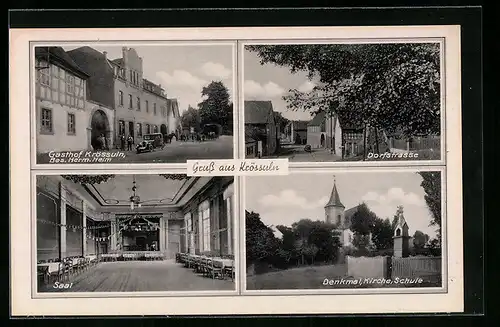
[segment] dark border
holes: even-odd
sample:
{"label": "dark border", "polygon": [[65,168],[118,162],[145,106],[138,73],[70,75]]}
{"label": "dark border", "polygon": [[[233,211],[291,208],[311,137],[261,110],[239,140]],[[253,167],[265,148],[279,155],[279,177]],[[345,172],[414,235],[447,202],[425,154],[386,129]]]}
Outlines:
{"label": "dark border", "polygon": [[[218,27],[231,26],[235,27],[248,26],[343,26],[432,25],[461,25],[462,65],[462,102],[463,191],[464,241],[465,315],[484,314],[484,236],[483,165],[482,54],[482,7],[431,8],[349,9],[308,9],[304,10],[292,9],[285,9],[261,11],[256,10],[184,11],[126,11],[121,10],[105,11],[9,11],[9,28],[77,28],[90,27],[94,28],[113,27]],[[367,315],[375,318],[387,315]],[[294,317],[304,317],[302,314]]]}

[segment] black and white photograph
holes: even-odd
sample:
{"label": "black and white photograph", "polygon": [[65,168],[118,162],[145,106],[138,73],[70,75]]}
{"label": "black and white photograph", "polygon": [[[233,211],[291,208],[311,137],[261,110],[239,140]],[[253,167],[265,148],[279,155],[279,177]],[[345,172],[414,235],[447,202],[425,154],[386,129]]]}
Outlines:
{"label": "black and white photograph", "polygon": [[292,162],[381,161],[416,160],[441,160],[442,101],[441,84],[441,43],[381,43],[359,44],[305,44],[247,45],[243,46],[243,84],[246,158],[287,158]]}
{"label": "black and white photograph", "polygon": [[441,171],[395,171],[391,172],[346,172],[336,174],[320,173],[297,173],[286,176],[260,177],[247,177],[245,181],[246,290],[318,290],[372,288],[438,288],[442,287],[441,228],[442,216]]}
{"label": "black and white photograph", "polygon": [[133,174],[108,175],[36,175],[36,220],[33,230],[36,241],[37,285],[38,293],[91,292],[147,292],[234,291],[236,271],[234,229],[235,208],[234,177],[190,177],[180,174]]}
{"label": "black and white photograph", "polygon": [[95,164],[118,163],[184,163],[189,159],[233,159],[233,154],[233,48],[231,44],[206,45],[179,44],[137,45],[129,46],[112,44],[108,46],[94,44],[70,45],[61,44],[60,46],[34,46],[34,87],[33,118],[37,164]]}

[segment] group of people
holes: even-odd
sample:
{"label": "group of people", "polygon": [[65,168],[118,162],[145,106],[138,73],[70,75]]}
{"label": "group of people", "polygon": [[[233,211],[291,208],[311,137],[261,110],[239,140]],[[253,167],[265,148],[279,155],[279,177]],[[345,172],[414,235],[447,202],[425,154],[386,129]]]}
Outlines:
{"label": "group of people", "polygon": [[127,151],[133,151],[134,139],[129,133],[128,137],[124,137],[126,136],[123,134],[120,136],[120,143],[121,147],[120,147],[122,151],[125,151],[125,146],[127,147]]}
{"label": "group of people", "polygon": [[94,145],[95,150],[109,150],[109,148],[108,141],[103,133],[96,138]]}

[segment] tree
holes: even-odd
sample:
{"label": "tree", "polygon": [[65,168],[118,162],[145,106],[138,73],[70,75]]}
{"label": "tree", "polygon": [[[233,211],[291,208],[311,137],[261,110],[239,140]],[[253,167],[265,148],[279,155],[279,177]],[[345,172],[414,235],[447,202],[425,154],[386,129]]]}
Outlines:
{"label": "tree", "polygon": [[380,250],[392,248],[393,244],[393,229],[390,221],[387,217],[386,219],[376,218],[374,222],[372,233],[372,237],[371,239],[376,248]]}
{"label": "tree", "polygon": [[372,231],[375,221],[377,218],[376,214],[371,211],[365,203],[361,203],[357,208],[357,210],[354,214],[351,219],[351,229],[355,234],[362,235],[369,235]]}
{"label": "tree", "polygon": [[441,193],[441,172],[437,171],[423,171],[418,173],[422,178],[421,186],[426,193],[424,197],[426,203],[432,216],[432,219],[429,226],[435,226],[438,228],[437,233],[438,238],[442,237],[441,236],[441,200],[442,202]]}
{"label": "tree", "polygon": [[223,131],[227,131],[232,128],[232,106],[229,100],[230,98],[228,90],[224,84],[220,81],[213,81],[208,85],[202,88],[202,96],[206,98],[197,105],[200,113],[201,125],[210,124],[221,124]]}
{"label": "tree", "polygon": [[279,130],[282,132],[284,131],[286,126],[290,121],[290,120],[283,116],[281,112],[275,112],[275,117],[276,125],[279,126]]}
{"label": "tree", "polygon": [[199,111],[194,108],[188,105],[188,109],[182,113],[181,118],[181,126],[189,128],[193,127],[195,132],[199,132],[201,120]]}
{"label": "tree", "polygon": [[426,234],[419,230],[416,230],[413,236],[413,245],[416,250],[420,250],[424,249],[430,238],[429,239],[429,235]]}
{"label": "tree", "polygon": [[248,263],[252,263],[258,261],[262,261],[269,262],[276,253],[278,249],[279,242],[275,237],[272,229],[264,224],[261,220],[260,216],[258,213],[246,211],[246,258]]}
{"label": "tree", "polygon": [[430,133],[440,135],[440,50],[438,43],[394,43],[392,44],[367,44],[347,45],[343,44],[277,45],[262,45],[246,46],[246,50],[256,52],[262,65],[269,63],[287,67],[294,73],[301,71],[307,72],[309,79],[314,80],[316,85],[311,91],[306,93],[293,89],[284,97],[290,110],[303,110],[315,112],[323,111],[336,114],[343,119],[390,132],[398,131],[405,136]]}

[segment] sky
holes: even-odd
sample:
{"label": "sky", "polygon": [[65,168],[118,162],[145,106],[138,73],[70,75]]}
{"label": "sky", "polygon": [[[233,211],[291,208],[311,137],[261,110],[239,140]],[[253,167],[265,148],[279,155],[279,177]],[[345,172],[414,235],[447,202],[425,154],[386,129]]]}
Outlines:
{"label": "sky", "polygon": [[[177,98],[181,112],[187,109],[188,104],[196,108],[201,99],[201,89],[212,81],[222,81],[228,89],[232,100],[233,76],[233,48],[229,45],[157,45],[137,46],[132,46],[143,59],[143,77],[157,84],[161,84],[165,90],[168,98]],[[102,46],[89,45],[100,52],[107,51],[108,59],[113,60],[122,57],[122,45]],[[64,50],[71,50],[79,46],[67,46]]]}
{"label": "sky", "polygon": [[310,113],[303,111],[291,111],[286,108],[286,102],[281,98],[288,93],[290,89],[297,89],[303,92],[310,92],[314,86],[314,82],[310,81],[305,72],[299,72],[292,74],[288,67],[277,66],[270,63],[264,65],[260,65],[259,58],[255,52],[244,51],[243,59],[244,65],[244,94],[245,100],[271,100],[275,111],[281,112],[283,116],[291,120],[311,120]]}
{"label": "sky", "polygon": [[284,176],[257,176],[247,177],[245,183],[246,210],[259,213],[263,222],[267,225],[284,225],[289,226],[300,219],[325,220],[324,206],[328,202],[335,179],[340,199],[346,210],[364,202],[380,218],[389,218],[391,222],[399,204],[404,207],[404,216],[408,224],[410,235],[419,230],[427,234],[432,238],[436,236],[435,227],[428,227],[431,220],[431,214],[424,200],[425,193],[420,184],[422,180],[421,176],[414,172],[357,172],[355,173],[339,173],[335,175],[322,173],[297,173]]}

